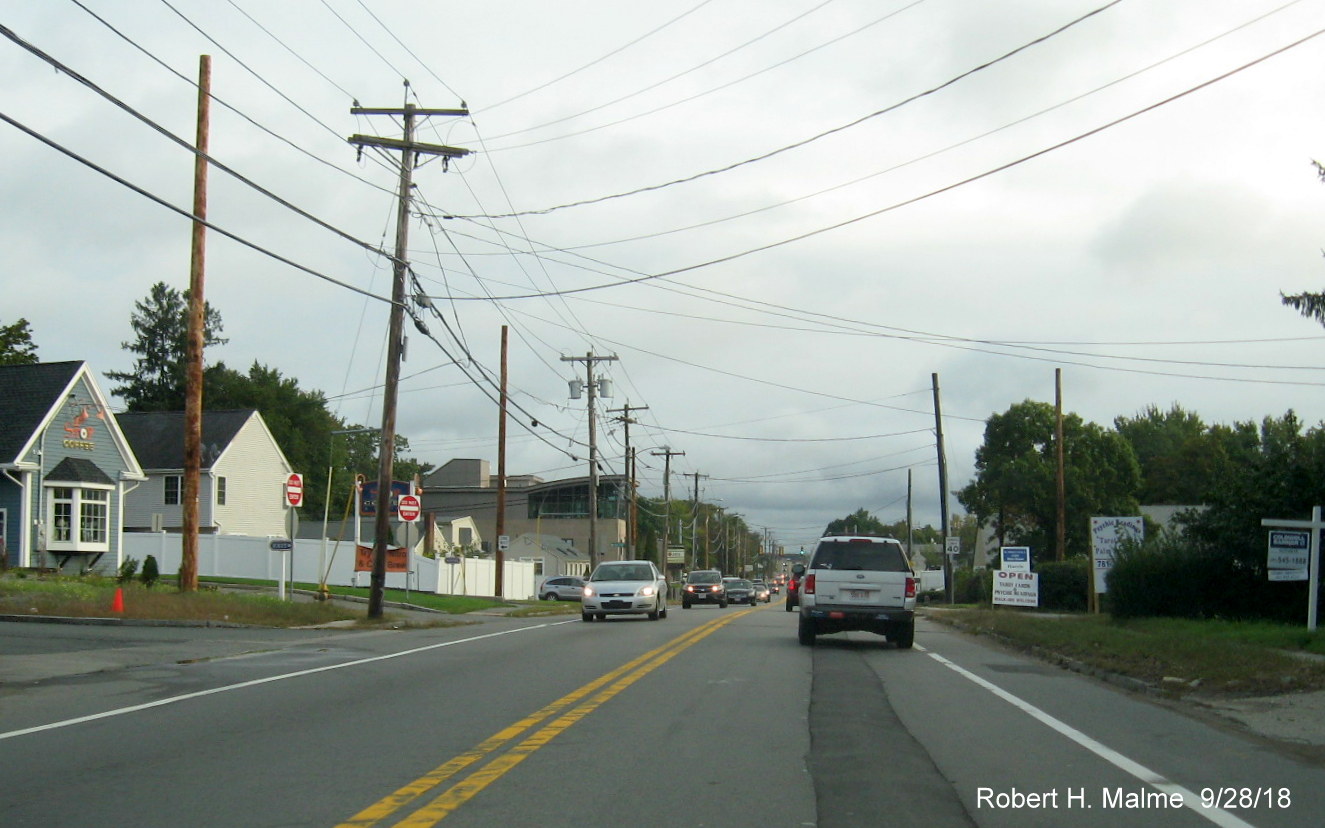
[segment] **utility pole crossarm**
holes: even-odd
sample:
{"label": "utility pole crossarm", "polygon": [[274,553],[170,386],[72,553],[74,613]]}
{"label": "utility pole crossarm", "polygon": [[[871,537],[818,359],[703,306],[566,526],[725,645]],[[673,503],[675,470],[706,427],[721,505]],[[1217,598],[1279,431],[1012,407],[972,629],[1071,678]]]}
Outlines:
{"label": "utility pole crossarm", "polygon": [[424,117],[432,116],[468,117],[470,113],[468,109],[432,109],[411,107],[401,108],[382,108],[360,107],[351,107],[350,114],[355,115],[386,115],[390,116],[401,115],[411,112],[415,115]]}
{"label": "utility pole crossarm", "polygon": [[440,145],[422,143],[390,138],[360,135],[356,134],[347,139],[349,143],[361,146],[370,146],[396,150],[408,150],[414,152],[442,156],[448,158],[461,158],[470,154],[470,150]]}

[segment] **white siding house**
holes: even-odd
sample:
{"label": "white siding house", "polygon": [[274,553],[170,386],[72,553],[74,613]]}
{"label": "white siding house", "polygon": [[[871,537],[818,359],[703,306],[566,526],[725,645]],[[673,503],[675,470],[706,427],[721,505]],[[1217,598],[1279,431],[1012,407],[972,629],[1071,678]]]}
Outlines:
{"label": "white siding house", "polygon": [[[202,422],[203,457],[199,486],[199,532],[256,536],[284,536],[289,532],[283,487],[292,469],[258,411],[204,411]],[[183,453],[184,416],[182,412],[144,412],[116,415],[149,479],[126,498],[125,531],[179,531],[182,525]]]}

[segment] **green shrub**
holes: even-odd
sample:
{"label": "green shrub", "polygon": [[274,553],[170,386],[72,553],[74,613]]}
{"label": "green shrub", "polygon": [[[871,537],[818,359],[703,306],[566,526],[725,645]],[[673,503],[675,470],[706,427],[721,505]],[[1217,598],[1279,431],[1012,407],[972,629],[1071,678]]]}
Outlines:
{"label": "green shrub", "polygon": [[135,558],[129,557],[124,560],[118,571],[117,580],[121,583],[126,583],[133,580],[138,571],[139,563]]}
{"label": "green shrub", "polygon": [[965,604],[989,605],[992,599],[992,571],[987,569],[983,570],[970,570],[962,569],[954,573],[954,603]]}
{"label": "green shrub", "polygon": [[1053,561],[1037,564],[1036,570],[1039,575],[1040,608],[1063,612],[1081,612],[1086,610],[1090,566],[1086,558],[1074,558],[1066,561],[1058,562]]}
{"label": "green shrub", "polygon": [[153,555],[148,555],[143,562],[140,578],[141,582],[146,586],[150,588],[158,581],[160,576],[158,564]]}
{"label": "green shrub", "polygon": [[1162,533],[1141,546],[1121,549],[1108,578],[1109,608],[1114,617],[1170,617],[1237,620],[1264,619],[1300,623],[1305,617],[1308,590],[1305,582],[1270,582],[1263,568],[1252,567],[1228,550],[1208,547],[1169,533]]}

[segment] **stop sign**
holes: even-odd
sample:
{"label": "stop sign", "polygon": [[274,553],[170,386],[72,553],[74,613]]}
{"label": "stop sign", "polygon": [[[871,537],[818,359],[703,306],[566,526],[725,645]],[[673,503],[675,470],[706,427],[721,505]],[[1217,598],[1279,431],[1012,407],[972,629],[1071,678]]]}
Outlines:
{"label": "stop sign", "polygon": [[399,497],[397,508],[397,512],[400,519],[405,521],[412,522],[416,521],[419,517],[421,508],[418,496],[406,494]]}
{"label": "stop sign", "polygon": [[303,482],[302,475],[295,473],[291,473],[287,479],[285,486],[285,494],[287,502],[291,507],[297,507],[301,506],[303,499]]}

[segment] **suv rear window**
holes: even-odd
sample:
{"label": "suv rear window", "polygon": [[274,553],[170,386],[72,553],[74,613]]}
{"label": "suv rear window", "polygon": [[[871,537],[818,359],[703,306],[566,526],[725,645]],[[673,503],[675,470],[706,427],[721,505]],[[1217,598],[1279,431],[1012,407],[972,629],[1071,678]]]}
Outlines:
{"label": "suv rear window", "polygon": [[818,569],[911,572],[911,568],[901,544],[895,541],[881,540],[823,540],[818,545],[809,568]]}

